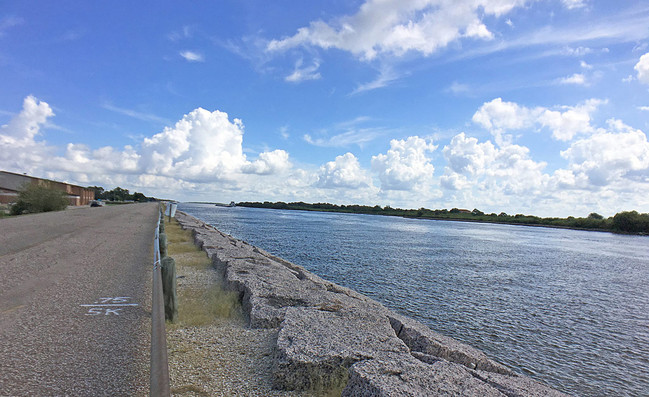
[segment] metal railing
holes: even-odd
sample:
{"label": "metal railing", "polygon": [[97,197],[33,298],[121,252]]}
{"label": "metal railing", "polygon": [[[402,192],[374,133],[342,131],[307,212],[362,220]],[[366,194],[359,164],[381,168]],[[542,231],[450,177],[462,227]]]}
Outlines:
{"label": "metal railing", "polygon": [[150,365],[151,369],[150,376],[150,396],[155,397],[161,396],[163,397],[170,396],[169,375],[167,353],[165,323],[164,303],[162,287],[160,245],[159,237],[160,233],[160,222],[163,215],[160,211],[155,231],[154,246],[153,280],[152,305],[152,327],[151,350]]}

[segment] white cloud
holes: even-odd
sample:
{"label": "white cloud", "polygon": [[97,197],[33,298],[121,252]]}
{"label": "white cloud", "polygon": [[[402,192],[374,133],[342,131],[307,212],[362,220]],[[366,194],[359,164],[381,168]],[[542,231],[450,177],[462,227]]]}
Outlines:
{"label": "white cloud", "polygon": [[491,131],[496,138],[496,142],[501,145],[511,142],[511,136],[503,134],[507,131],[529,129],[536,127],[548,127],[552,132],[553,138],[564,141],[571,140],[575,135],[590,133],[594,131],[590,123],[591,115],[599,106],[607,101],[595,99],[588,100],[576,106],[565,106],[558,108],[561,110],[552,110],[544,107],[528,108],[512,102],[504,102],[500,97],[488,102],[484,103],[473,116],[473,121]]}
{"label": "white cloud", "polygon": [[586,6],[587,0],[561,0],[565,7],[569,9],[571,9],[582,8]]}
{"label": "white cloud", "polygon": [[644,84],[649,84],[649,53],[645,53],[647,54],[642,55],[639,60],[637,64],[635,65],[634,69],[637,73],[637,77],[640,82]]}
{"label": "white cloud", "polygon": [[593,66],[589,64],[582,60],[580,63],[581,68],[588,70],[590,70],[594,67]]}
{"label": "white cloud", "polygon": [[289,154],[285,151],[280,149],[269,152],[264,152],[260,154],[258,159],[242,167],[243,172],[247,173],[263,175],[277,174],[290,169],[291,168],[291,164],[289,160]]}
{"label": "white cloud", "polygon": [[595,112],[599,105],[606,103],[606,101],[595,99],[590,99],[579,105],[573,107],[567,106],[561,107],[564,112],[544,109],[536,121],[545,127],[548,127],[552,132],[552,136],[556,139],[564,141],[568,141],[578,134],[586,134],[595,131],[591,125],[591,114]]}
{"label": "white cloud", "polygon": [[603,186],[624,180],[628,181],[634,177],[634,172],[644,171],[644,183],[649,182],[649,143],[645,134],[640,130],[634,129],[617,120],[608,120],[608,129],[600,129],[594,134],[586,138],[575,141],[567,150],[561,152],[561,156],[569,160],[570,164],[569,170],[573,173],[575,181],[587,181],[589,186]]}
{"label": "white cloud", "polygon": [[593,52],[594,50],[588,47],[579,46],[577,47],[569,47],[569,46],[563,48],[562,53],[564,55],[572,56],[581,57],[588,54]]}
{"label": "white cloud", "polygon": [[536,162],[530,158],[528,148],[512,144],[497,148],[490,142],[479,143],[477,139],[472,137],[467,137],[464,133],[460,133],[451,140],[450,144],[444,147],[443,151],[447,164],[444,174],[439,181],[445,189],[458,190],[476,188],[483,190],[491,190],[500,194],[509,195],[537,194],[550,178],[542,172],[547,163],[541,162]]}
{"label": "white cloud", "polygon": [[560,84],[564,84],[583,85],[587,85],[587,83],[585,75],[581,73],[575,73],[573,75],[559,79],[558,82]]}
{"label": "white cloud", "polygon": [[447,161],[447,165],[450,170],[457,173],[476,175],[483,173],[494,160],[496,158],[497,150],[491,142],[479,143],[477,139],[472,137],[467,137],[465,133],[461,133],[452,138],[450,144],[444,147],[442,151]]}
{"label": "white cloud", "polygon": [[300,59],[296,62],[293,73],[285,77],[285,81],[296,83],[308,80],[316,80],[322,78],[318,71],[320,64],[318,60],[314,60],[312,65],[304,67],[302,67],[303,61],[304,60]]}
{"label": "white cloud", "polygon": [[361,147],[365,144],[372,141],[386,132],[382,129],[370,128],[361,128],[359,129],[349,129],[348,131],[325,138],[314,138],[309,134],[305,134],[303,137],[306,142],[315,146],[326,147],[346,147],[352,145],[357,145]]}
{"label": "white cloud", "polygon": [[[47,144],[45,138],[54,113],[48,104],[30,96],[25,98],[22,110],[0,129],[0,169],[89,185],[120,186],[147,194],[186,200],[257,200],[286,201],[293,200],[390,205],[414,208],[425,206],[435,208],[452,207],[544,215],[585,215],[593,211],[608,214],[631,209],[646,211],[649,205],[649,142],[645,133],[616,120],[610,120],[604,129],[591,126],[590,115],[602,101],[592,100],[570,107],[530,108],[514,103],[496,100],[486,103],[477,119],[494,129],[547,128],[559,136],[573,136],[568,148],[560,153],[564,163],[553,163],[554,172],[545,172],[547,164],[539,159],[526,147],[506,142],[481,141],[464,133],[457,134],[442,150],[443,175],[436,177],[432,159],[436,147],[431,140],[413,136],[400,140],[391,140],[389,150],[372,157],[371,170],[364,169],[356,155],[348,152],[319,167],[306,166],[306,170],[294,168],[286,150],[268,150],[251,159],[247,159],[243,146],[244,126],[240,120],[230,118],[226,113],[198,108],[182,117],[180,121],[144,139],[137,145],[118,148],[107,146],[96,149],[72,142],[61,148]],[[369,120],[366,116],[338,124],[335,128],[352,129]]]}
{"label": "white cloud", "polygon": [[362,169],[357,158],[350,152],[336,157],[334,161],[328,162],[320,167],[315,185],[319,187],[330,189],[340,188],[349,189],[359,189],[372,187],[372,180],[368,173]]}
{"label": "white cloud", "polygon": [[649,106],[639,106],[638,109],[642,111],[649,111]]}
{"label": "white cloud", "polygon": [[41,134],[41,130],[54,114],[50,106],[45,102],[39,101],[34,96],[29,96],[24,99],[22,111],[11,119],[9,123],[0,127],[0,169],[21,172],[32,172],[37,168],[35,164],[40,164],[51,160],[52,150],[43,142],[34,139]]}
{"label": "white cloud", "polygon": [[193,51],[187,50],[180,52],[180,56],[184,58],[186,60],[190,62],[204,62],[204,57],[201,53]]}
{"label": "white cloud", "polygon": [[400,76],[390,67],[382,64],[379,74],[376,79],[366,83],[360,84],[352,91],[350,95],[354,95],[360,93],[377,89],[387,86],[393,82],[399,79]]}
{"label": "white cloud", "polygon": [[451,2],[439,0],[423,0],[412,2],[406,2],[394,0],[367,0],[354,15],[341,17],[329,23],[318,21],[311,22],[309,26],[301,28],[293,36],[270,41],[267,47],[268,51],[281,51],[304,45],[320,47],[324,49],[335,48],[350,52],[366,60],[370,60],[382,54],[402,55],[409,51],[415,51],[425,55],[429,55],[457,40],[464,38],[488,40],[494,37],[481,19],[486,16],[498,17],[507,13],[514,8],[525,4],[526,0],[501,0],[497,1],[475,0],[458,0]]}
{"label": "white cloud", "polygon": [[5,138],[11,138],[17,141],[31,141],[40,133],[40,129],[46,122],[50,118],[54,116],[54,112],[46,102],[38,101],[34,96],[27,96],[23,102],[23,108],[21,112],[10,120],[9,124],[1,126],[0,131]]}
{"label": "white cloud", "polygon": [[235,118],[231,123],[226,113],[217,110],[212,112],[199,108],[186,115],[172,127],[167,127],[161,132],[150,138],[145,138],[141,148],[140,168],[147,173],[175,177],[195,181],[234,180],[239,173],[270,174],[284,171],[290,168],[289,154],[282,150],[261,153],[255,162],[249,162],[243,152],[243,122]]}
{"label": "white cloud", "polygon": [[221,190],[236,189],[241,190],[248,186],[259,186],[254,178],[280,178],[264,186],[260,190],[276,189],[290,179],[292,167],[287,151],[279,150],[263,152],[253,161],[248,160],[243,152],[243,123],[237,119],[230,121],[226,113],[218,111],[212,112],[199,108],[186,115],[174,125],[150,137],[144,138],[137,149],[131,146],[126,146],[120,149],[109,146],[93,149],[81,144],[70,143],[62,150],[38,139],[54,114],[50,106],[29,95],[24,101],[22,111],[0,128],[0,169],[28,173],[60,180],[69,180],[76,183],[109,184],[154,189],[150,194],[167,194],[172,194],[176,188],[178,194],[184,194],[182,189],[191,189],[196,192],[217,181]]}
{"label": "white cloud", "polygon": [[381,190],[414,190],[421,189],[432,182],[434,167],[426,153],[434,151],[437,147],[431,141],[415,136],[411,136],[404,140],[400,140],[394,139],[390,141],[390,148],[386,154],[379,154],[371,158],[372,170],[377,173],[381,182]]}
{"label": "white cloud", "polygon": [[352,145],[357,145],[362,148],[365,144],[374,140],[378,137],[387,133],[386,128],[376,127],[361,127],[372,119],[367,117],[361,116],[354,119],[338,123],[331,128],[338,133],[330,136],[327,130],[322,130],[312,134],[304,134],[303,138],[306,142],[315,146],[326,147],[346,147]]}

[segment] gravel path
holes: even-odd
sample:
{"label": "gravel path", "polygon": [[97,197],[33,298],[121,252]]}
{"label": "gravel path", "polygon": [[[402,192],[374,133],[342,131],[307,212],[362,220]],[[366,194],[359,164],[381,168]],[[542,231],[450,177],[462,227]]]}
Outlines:
{"label": "gravel path", "polygon": [[131,205],[88,208],[0,219],[0,396],[21,396],[32,395],[117,396],[148,395],[152,243],[158,204],[136,204]]}
{"label": "gravel path", "polygon": [[[176,261],[178,281],[177,286],[179,297],[179,323],[175,325],[167,325],[167,342],[172,396],[180,397],[201,396],[281,396],[288,397],[313,395],[306,392],[273,390],[271,381],[274,349],[277,333],[277,329],[253,329],[248,327],[238,304],[233,307],[229,315],[223,313],[201,318],[202,324],[192,326],[183,323],[189,303],[183,300],[183,296],[198,296],[205,293],[212,294],[211,304],[218,304],[218,299],[228,299],[221,288],[221,278],[203,251],[180,254],[170,254]],[[202,259],[201,265],[188,266],[183,264],[196,261],[197,256]],[[194,250],[193,241],[185,243]],[[187,230],[188,240],[191,240],[191,234]]]}

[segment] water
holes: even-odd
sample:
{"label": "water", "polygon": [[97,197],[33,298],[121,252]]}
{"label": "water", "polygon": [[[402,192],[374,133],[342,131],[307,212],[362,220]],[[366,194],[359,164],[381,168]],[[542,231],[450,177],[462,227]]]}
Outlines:
{"label": "water", "polygon": [[225,232],[302,266],[324,278],[367,295],[402,313],[421,321],[437,331],[472,345],[520,373],[528,375],[564,392],[579,396],[649,396],[649,237],[617,235],[606,233],[518,226],[409,219],[377,216],[242,208],[223,208],[202,204],[181,204],[178,208]]}

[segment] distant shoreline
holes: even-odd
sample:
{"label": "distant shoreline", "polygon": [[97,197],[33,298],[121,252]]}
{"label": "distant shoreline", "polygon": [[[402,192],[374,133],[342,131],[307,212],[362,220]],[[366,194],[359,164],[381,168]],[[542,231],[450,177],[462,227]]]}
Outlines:
{"label": "distant shoreline", "polygon": [[271,202],[240,202],[235,205],[242,207],[292,210],[318,212],[330,212],[388,216],[396,216],[405,218],[484,223],[514,225],[603,232],[634,235],[649,235],[649,214],[640,214],[635,211],[618,213],[614,217],[604,218],[596,214],[592,214],[586,218],[543,218],[527,215],[485,214],[477,210],[470,211],[454,209],[450,210],[431,210],[423,208],[416,210],[406,210],[397,208],[373,206],[375,207],[357,205],[341,206],[325,203],[310,204],[301,202],[295,203]]}

